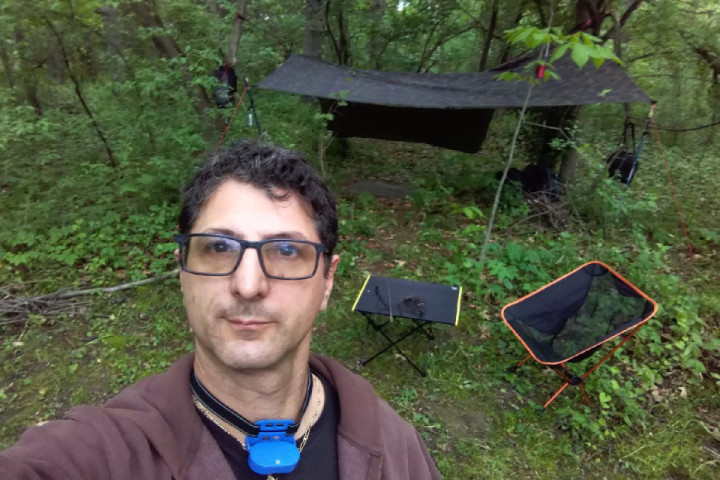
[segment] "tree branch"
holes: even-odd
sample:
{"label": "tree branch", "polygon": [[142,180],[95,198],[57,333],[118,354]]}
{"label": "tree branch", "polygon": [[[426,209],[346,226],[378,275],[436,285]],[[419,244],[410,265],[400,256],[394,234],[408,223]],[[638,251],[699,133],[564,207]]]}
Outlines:
{"label": "tree branch", "polygon": [[707,62],[713,73],[713,77],[716,82],[719,76],[720,78],[720,55],[706,48],[695,45],[687,32],[683,30],[678,30],[681,36],[688,44],[701,58]]}
{"label": "tree branch", "polygon": [[[477,26],[475,22],[472,22],[465,27],[445,37],[442,37],[438,39],[430,50],[426,53],[427,42],[422,55],[420,64],[419,64],[417,72],[421,72],[424,65],[430,58],[438,48],[452,39],[457,37],[471,30]],[[429,42],[432,31],[428,38]]]}
{"label": "tree branch", "polygon": [[339,62],[341,57],[340,48],[334,37],[330,23],[330,1],[328,0],[325,6],[325,13],[326,29],[330,38],[331,42],[333,46],[333,50],[335,51],[336,57]]}
{"label": "tree branch", "polygon": [[[49,294],[31,297],[14,297],[6,291],[0,290],[2,297],[0,301],[0,314],[8,315],[26,315],[32,313],[59,313],[63,306],[67,305],[69,300],[73,298],[101,293],[110,294],[144,285],[162,281],[177,275],[178,269],[157,276],[109,287],[105,287],[68,291],[59,291]],[[21,323],[26,319],[11,319],[0,323],[0,325],[16,323]]]}
{"label": "tree branch", "polygon": [[[621,17],[620,20],[620,28],[622,28],[625,24],[634,11],[637,10],[644,0],[634,0],[632,4],[628,7]],[[611,38],[615,27],[612,27],[601,37],[604,42]]]}
{"label": "tree branch", "polygon": [[439,26],[439,21],[436,21],[431,28],[423,48],[421,55],[420,62],[417,69],[417,72],[421,72],[424,65],[427,59],[426,55],[426,51],[435,30]]}
{"label": "tree branch", "polygon": [[95,294],[100,293],[104,293],[108,294],[117,292],[161,281],[174,276],[178,274],[179,270],[175,268],[175,270],[156,276],[137,281],[122,284],[111,287],[103,287],[95,288],[64,292],[57,292],[47,296],[60,299],[66,299]]}
{"label": "tree branch", "polygon": [[72,71],[70,67],[69,59],[62,37],[48,17],[44,17],[45,22],[56,38],[62,55],[64,64],[70,78],[74,85],[75,92],[85,112],[88,116],[97,134],[104,146],[112,168],[116,167],[115,159],[112,151],[105,136],[88,105],[83,95],[79,81]]}
{"label": "tree branch", "polygon": [[664,50],[666,51],[656,52],[652,52],[647,54],[639,55],[635,57],[630,58],[624,61],[626,63],[632,63],[639,60],[656,56],[659,56],[668,55],[676,52],[669,50]]}
{"label": "tree branch", "polygon": [[499,9],[499,0],[494,0],[492,7],[491,16],[486,34],[485,42],[482,53],[478,68],[478,71],[482,71],[486,69],[488,57],[494,33],[497,26],[498,13]]}

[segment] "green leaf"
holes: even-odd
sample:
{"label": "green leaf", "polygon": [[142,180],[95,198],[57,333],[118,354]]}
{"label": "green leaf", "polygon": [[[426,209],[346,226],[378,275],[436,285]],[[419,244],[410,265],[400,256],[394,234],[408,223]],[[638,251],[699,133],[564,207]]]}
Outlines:
{"label": "green leaf", "polygon": [[544,43],[547,43],[548,37],[547,31],[543,30],[539,30],[534,32],[525,39],[525,45],[530,48],[535,48]]}
{"label": "green leaf", "polygon": [[511,81],[512,79],[512,72],[505,72],[498,74],[493,77],[494,80],[503,81]]}
{"label": "green leaf", "polygon": [[592,57],[593,64],[594,64],[596,68],[599,68],[603,64],[605,60],[604,58]]}
{"label": "green leaf", "polygon": [[511,43],[519,43],[525,41],[527,37],[536,31],[536,29],[531,27],[517,27],[508,32],[508,41]]}
{"label": "green leaf", "polygon": [[564,44],[555,49],[555,50],[549,61],[550,63],[562,57],[570,46],[570,44]]}
{"label": "green leaf", "polygon": [[571,56],[573,61],[581,68],[586,64],[589,58],[589,54],[590,52],[587,46],[579,44],[573,44],[572,47],[572,51]]}
{"label": "green leaf", "polygon": [[601,43],[602,39],[593,35],[583,32],[581,34],[583,41],[589,44],[596,43]]}
{"label": "green leaf", "polygon": [[546,68],[544,75],[544,79],[546,80],[550,78],[557,80],[560,80],[561,77],[555,72],[552,70],[548,68],[547,70]]}

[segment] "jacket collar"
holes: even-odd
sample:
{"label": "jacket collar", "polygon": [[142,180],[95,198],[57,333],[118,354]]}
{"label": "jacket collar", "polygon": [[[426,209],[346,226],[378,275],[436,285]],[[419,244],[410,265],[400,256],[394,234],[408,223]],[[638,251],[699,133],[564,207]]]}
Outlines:
{"label": "jacket collar", "polygon": [[369,453],[380,455],[383,450],[378,399],[371,385],[361,376],[350,372],[337,361],[321,355],[310,355],[310,367],[326,379],[333,387],[337,393],[340,407],[340,414],[337,434],[351,440],[356,445]]}
{"label": "jacket collar", "polygon": [[[118,409],[118,413],[129,418],[142,429],[161,456],[165,458],[174,478],[185,478],[189,469],[198,459],[194,458],[200,447],[201,440],[207,432],[192,402],[189,378],[195,355],[191,352],[178,359],[165,373],[141,380],[137,384],[122,392],[107,403],[105,407]],[[310,367],[328,381],[337,393],[340,407],[338,434],[347,444],[377,460],[381,458],[383,450],[378,399],[372,387],[363,377],[352,373],[335,360],[319,355],[310,355]],[[340,437],[337,445],[340,450]],[[163,416],[159,419],[158,412]]]}

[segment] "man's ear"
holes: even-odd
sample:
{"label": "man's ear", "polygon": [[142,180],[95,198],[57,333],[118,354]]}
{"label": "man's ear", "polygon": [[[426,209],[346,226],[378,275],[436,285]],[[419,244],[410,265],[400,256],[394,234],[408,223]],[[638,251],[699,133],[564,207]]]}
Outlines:
{"label": "man's ear", "polygon": [[325,278],[325,289],[323,299],[321,304],[320,311],[324,311],[326,309],[332,290],[334,282],[334,275],[336,271],[337,266],[340,260],[339,255],[333,255],[330,262],[330,266],[327,274]]}
{"label": "man's ear", "polygon": [[[178,267],[179,265],[180,257],[179,253],[179,249],[175,249],[173,253],[175,258],[178,263]],[[183,291],[183,283],[182,281],[183,277],[181,268],[178,273],[181,287],[181,291]]]}

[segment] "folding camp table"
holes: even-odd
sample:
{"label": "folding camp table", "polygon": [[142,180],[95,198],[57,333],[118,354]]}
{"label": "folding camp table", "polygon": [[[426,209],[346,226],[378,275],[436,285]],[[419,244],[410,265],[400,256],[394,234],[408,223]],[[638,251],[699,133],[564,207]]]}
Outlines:
{"label": "folding camp table", "polygon": [[[363,342],[362,364],[366,365],[383,353],[393,348],[423,377],[427,375],[427,362],[430,344],[433,339],[432,324],[437,323],[457,325],[459,317],[459,311],[462,288],[458,286],[451,286],[371,275],[367,278],[360,291],[352,310],[362,313],[367,320],[367,324]],[[419,368],[397,344],[416,333],[426,335],[426,349],[423,367]],[[365,342],[370,328],[382,335],[389,344],[366,360],[365,355]],[[409,328],[398,336],[394,336],[387,327],[398,319],[410,320]]]}
{"label": "folding camp table", "polygon": [[[657,312],[657,304],[643,292],[605,264],[598,261],[591,261],[530,294],[504,307],[501,313],[503,320],[530,353],[512,369],[519,367],[531,358],[551,368],[563,378],[565,384],[545,403],[544,409],[569,385],[579,386],[587,405],[589,400],[583,386],[584,379],[613,354]],[[588,371],[580,376],[572,374],[566,367],[566,363],[581,361],[591,356],[606,342],[617,337],[623,337],[621,341]]]}

